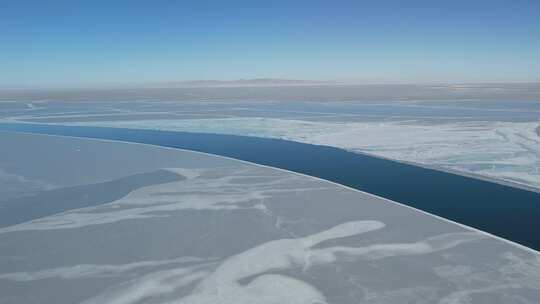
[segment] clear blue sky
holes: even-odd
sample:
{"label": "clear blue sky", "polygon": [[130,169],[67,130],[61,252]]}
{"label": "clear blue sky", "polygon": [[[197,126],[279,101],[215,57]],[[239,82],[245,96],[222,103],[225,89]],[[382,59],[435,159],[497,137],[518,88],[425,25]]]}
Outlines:
{"label": "clear blue sky", "polygon": [[385,1],[316,1],[232,1],[110,1],[0,0],[0,86],[53,86],[205,79],[269,78],[344,80],[365,82],[488,81],[540,81],[540,1],[507,0]]}

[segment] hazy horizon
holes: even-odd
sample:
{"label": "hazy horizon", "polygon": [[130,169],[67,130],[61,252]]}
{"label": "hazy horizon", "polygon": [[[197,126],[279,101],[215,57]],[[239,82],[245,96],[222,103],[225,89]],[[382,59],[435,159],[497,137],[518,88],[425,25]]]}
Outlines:
{"label": "hazy horizon", "polygon": [[149,89],[214,88],[270,87],[319,86],[382,87],[386,86],[391,87],[409,86],[428,87],[448,87],[465,86],[469,88],[473,88],[482,86],[489,87],[520,85],[540,85],[540,81],[488,81],[466,82],[420,81],[416,82],[400,81],[391,81],[381,82],[377,81],[369,82],[334,80],[300,79],[272,78],[243,78],[241,79],[225,79],[221,80],[211,79],[198,79],[177,81],[131,82],[90,83],[76,84],[18,85],[8,85],[4,86],[0,85],[0,91],[13,90],[95,90],[122,89]]}

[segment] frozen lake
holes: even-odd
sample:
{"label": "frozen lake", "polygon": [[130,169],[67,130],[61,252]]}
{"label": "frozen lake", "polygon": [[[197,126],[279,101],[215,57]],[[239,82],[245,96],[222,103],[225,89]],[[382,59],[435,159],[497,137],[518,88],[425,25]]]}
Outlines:
{"label": "frozen lake", "polygon": [[[27,132],[107,139],[150,144],[198,151],[221,155],[298,172],[332,181],[387,198],[494,234],[538,250],[540,249],[540,235],[531,232],[531,227],[536,226],[540,213],[540,193],[463,176],[373,157],[326,146],[319,146],[283,140],[240,136],[169,131],[92,127],[25,124],[0,124],[0,130],[14,130]],[[6,217],[13,218],[9,213]]]}
{"label": "frozen lake", "polygon": [[[14,216],[0,218],[0,303],[232,303],[435,303],[536,303],[540,295],[540,256],[537,252],[369,194],[303,175],[200,153],[135,144],[49,136],[0,132],[3,151],[0,155],[1,191],[10,194],[0,199],[0,208]],[[30,215],[17,206],[27,203],[39,206]]]}
{"label": "frozen lake", "polygon": [[133,128],[243,135],[287,139],[308,143],[332,146],[355,152],[366,153],[378,156],[500,181],[522,187],[540,189],[540,138],[537,130],[540,125],[540,86],[536,84],[492,84],[488,85],[448,85],[414,86],[410,85],[358,86],[214,88],[183,88],[65,91],[32,91],[16,90],[0,92],[0,100],[7,101],[0,104],[0,118],[11,121]]}

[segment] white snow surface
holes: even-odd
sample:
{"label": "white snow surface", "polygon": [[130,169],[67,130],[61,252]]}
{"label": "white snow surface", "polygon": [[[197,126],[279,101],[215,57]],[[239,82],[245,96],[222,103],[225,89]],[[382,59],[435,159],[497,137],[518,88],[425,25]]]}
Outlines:
{"label": "white snow surface", "polygon": [[535,130],[540,126],[540,122],[514,122],[486,121],[431,123],[419,120],[397,121],[331,122],[275,118],[246,117],[237,118],[121,121],[108,121],[72,123],[78,125],[94,125],[116,127],[199,132],[255,136],[285,139],[307,143],[332,146],[356,152],[362,152],[382,157],[487,177],[540,189],[540,138]]}

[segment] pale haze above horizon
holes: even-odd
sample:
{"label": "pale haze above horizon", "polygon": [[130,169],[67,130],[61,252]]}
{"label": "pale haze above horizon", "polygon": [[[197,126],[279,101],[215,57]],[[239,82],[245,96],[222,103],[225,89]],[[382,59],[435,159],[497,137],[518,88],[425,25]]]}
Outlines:
{"label": "pale haze above horizon", "polygon": [[37,1],[2,1],[0,14],[0,88],[21,87],[61,87],[201,81],[225,81],[242,79],[307,80],[356,83],[515,82],[540,82],[540,1],[417,1],[187,1]]}

